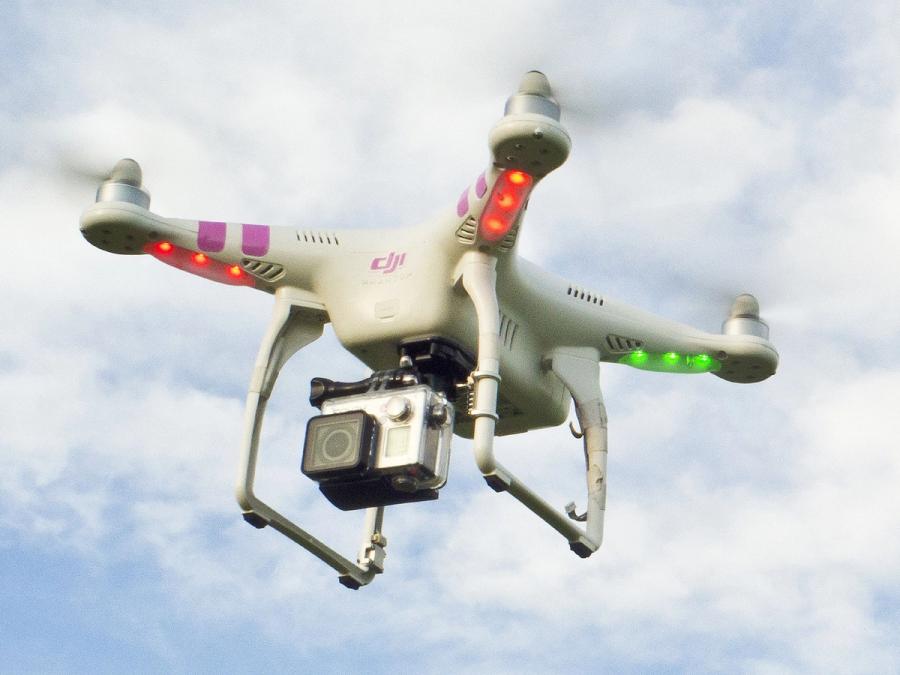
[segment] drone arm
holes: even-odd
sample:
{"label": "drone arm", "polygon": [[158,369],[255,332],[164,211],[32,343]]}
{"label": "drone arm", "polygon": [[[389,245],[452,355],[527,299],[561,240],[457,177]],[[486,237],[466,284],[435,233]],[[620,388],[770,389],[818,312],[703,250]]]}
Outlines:
{"label": "drone arm", "polygon": [[327,242],[325,246],[310,240],[314,234],[303,234],[291,227],[170,218],[153,213],[140,204],[101,200],[86,210],[81,217],[81,232],[90,243],[105,251],[127,255],[148,254],[163,263],[188,273],[228,285],[253,287],[271,293],[279,286],[311,289],[316,275],[328,253],[337,243],[337,235],[318,235],[318,242]]}
{"label": "drone arm", "polygon": [[[777,369],[779,359],[777,350],[768,339],[752,333],[744,326],[738,325],[728,334],[712,333],[660,317],[603,295],[579,287],[517,256],[509,256],[501,278],[504,285],[500,290],[504,303],[511,311],[526,315],[536,306],[544,309],[529,325],[543,343],[557,347],[574,345],[597,348],[601,361],[634,365],[628,357],[632,352],[641,350],[657,358],[670,352],[680,355],[705,354],[719,361],[722,369],[709,371],[722,379],[742,383],[759,382],[771,376]],[[664,372],[707,372],[701,369],[670,368],[664,363],[657,370]],[[741,323],[755,324],[748,319],[740,319]],[[686,365],[682,357],[680,366]]]}
{"label": "drone arm", "polygon": [[359,563],[353,563],[298,526],[255,495],[254,486],[261,429],[266,406],[281,368],[291,356],[304,346],[320,337],[326,317],[322,306],[309,298],[307,293],[288,287],[281,287],[276,292],[276,302],[272,320],[264,337],[253,372],[247,400],[240,472],[236,489],[236,498],[244,513],[245,520],[256,527],[261,528],[269,525],[312,553],[339,573],[341,583],[355,589],[370,583],[375,575],[383,570],[385,540],[380,531],[383,517],[382,509],[369,509]]}
{"label": "drone arm", "polygon": [[[475,409],[469,412],[474,419],[473,445],[476,462],[486,481],[496,491],[507,491],[566,538],[572,550],[582,557],[587,557],[599,547],[602,536],[602,519],[605,500],[605,425],[601,434],[600,421],[604,418],[596,404],[602,405],[599,396],[599,382],[595,380],[592,388],[588,385],[576,389],[584,411],[580,416],[586,432],[586,451],[588,456],[589,478],[594,484],[590,490],[587,534],[562,512],[554,508],[516,477],[495,459],[493,448],[495,426],[498,418],[496,407],[498,387],[500,381],[498,352],[499,332],[499,306],[496,294],[496,258],[480,251],[470,251],[465,254],[461,267],[463,285],[475,305],[479,328],[477,369],[472,373],[475,389]],[[596,390],[596,397],[582,397],[582,390],[592,393]],[[594,359],[594,370],[598,367]]]}

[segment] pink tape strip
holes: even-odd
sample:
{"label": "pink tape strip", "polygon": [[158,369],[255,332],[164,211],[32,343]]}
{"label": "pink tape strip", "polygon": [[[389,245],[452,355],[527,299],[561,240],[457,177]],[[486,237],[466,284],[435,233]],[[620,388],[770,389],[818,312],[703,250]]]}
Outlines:
{"label": "pink tape strip", "polygon": [[244,254],[255,256],[263,256],[267,254],[270,244],[270,230],[269,226],[264,225],[242,224],[242,250]]}
{"label": "pink tape strip", "polygon": [[226,222],[204,221],[199,221],[198,238],[197,243],[198,247],[201,251],[212,252],[221,252],[224,248],[226,237]]}

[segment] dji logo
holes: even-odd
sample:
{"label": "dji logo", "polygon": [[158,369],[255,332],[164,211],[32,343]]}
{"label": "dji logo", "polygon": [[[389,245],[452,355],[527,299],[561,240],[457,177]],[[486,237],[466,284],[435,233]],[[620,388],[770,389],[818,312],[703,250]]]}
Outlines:
{"label": "dji logo", "polygon": [[384,274],[389,274],[402,267],[405,263],[406,253],[396,253],[392,251],[387,256],[374,258],[370,264],[370,271],[379,271]]}

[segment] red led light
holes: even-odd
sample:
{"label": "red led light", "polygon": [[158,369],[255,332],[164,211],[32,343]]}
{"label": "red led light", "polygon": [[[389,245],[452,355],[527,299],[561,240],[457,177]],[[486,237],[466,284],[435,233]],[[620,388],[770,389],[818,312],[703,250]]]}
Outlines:
{"label": "red led light", "polygon": [[195,275],[221,283],[234,286],[245,286],[254,287],[256,283],[254,278],[242,269],[239,264],[220,262],[206,253],[179,247],[168,241],[149,242],[143,247],[143,251],[151,255],[165,264]]}
{"label": "red led light", "polygon": [[496,201],[499,206],[504,209],[508,209],[512,208],[515,204],[515,199],[513,195],[509,193],[498,193],[496,196]]}
{"label": "red led light", "polygon": [[500,242],[512,229],[520,214],[527,199],[533,184],[533,178],[528,174],[522,171],[515,170],[504,172],[497,180],[493,186],[491,196],[481,215],[479,229],[481,239],[490,243]]}
{"label": "red led light", "polygon": [[489,217],[484,222],[485,230],[493,234],[502,234],[506,229],[506,225],[500,218],[494,217]]}

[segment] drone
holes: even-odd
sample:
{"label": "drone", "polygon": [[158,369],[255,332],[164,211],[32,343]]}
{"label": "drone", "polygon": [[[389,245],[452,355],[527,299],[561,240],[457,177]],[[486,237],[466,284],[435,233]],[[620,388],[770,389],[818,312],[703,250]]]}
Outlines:
{"label": "drone", "polygon": [[[648,371],[683,374],[709,373],[731,383],[756,383],[774,375],[779,359],[753,295],[737,295],[720,333],[709,333],[634,308],[552,274],[518,256],[517,243],[530,196],[539,182],[565,162],[572,147],[547,77],[539,71],[529,71],[505,104],[504,116],[489,131],[490,162],[449,209],[433,219],[408,228],[323,230],[258,224],[168,218],[153,213],[138,163],[121,159],[96,191],[96,202],[83,213],[79,229],[90,244],[115,254],[152,256],[162,263],[222,284],[252,288],[274,295],[274,310],[255,363],[247,396],[237,499],[246,521],[258,528],[272,527],[336,570],[340,583],[355,590],[370,583],[385,567],[384,509],[388,506],[436,499],[447,480],[452,437],[471,438],[475,462],[490,489],[510,494],[565,538],[574,554],[585,559],[600,548],[603,537],[607,484],[607,417],[600,386],[600,364],[621,364]],[[322,412],[309,419],[299,468],[337,509],[365,511],[364,533],[356,563],[343,556],[256,496],[254,486],[264,414],[281,368],[294,354],[320,337],[329,322],[341,345],[373,371],[363,380],[345,383],[315,376],[310,383],[310,404]],[[583,442],[587,489],[587,510],[579,514],[573,501],[561,509],[552,506],[496,459],[494,438],[564,424],[573,402],[578,425],[570,431]]]}

